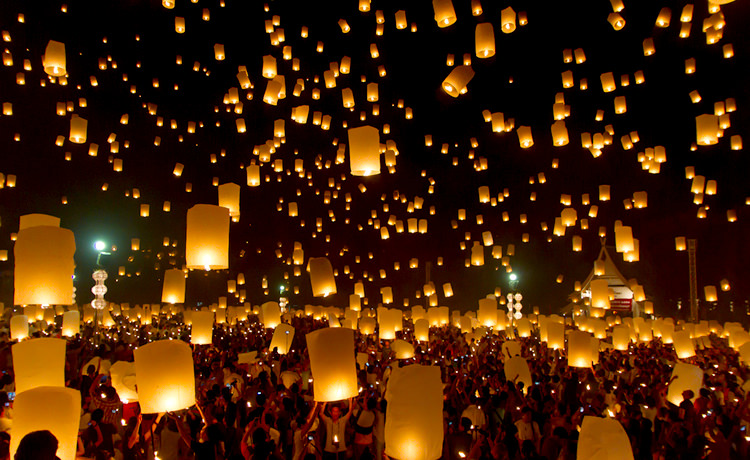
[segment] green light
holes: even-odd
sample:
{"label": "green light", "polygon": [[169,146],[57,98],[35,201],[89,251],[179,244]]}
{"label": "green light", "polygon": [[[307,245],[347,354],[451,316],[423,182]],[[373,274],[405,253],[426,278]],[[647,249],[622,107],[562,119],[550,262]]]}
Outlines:
{"label": "green light", "polygon": [[517,275],[515,274],[510,274],[509,279],[512,281],[516,281],[517,279]]}
{"label": "green light", "polygon": [[102,251],[105,249],[106,245],[104,241],[99,240],[94,243],[94,248],[98,251]]}

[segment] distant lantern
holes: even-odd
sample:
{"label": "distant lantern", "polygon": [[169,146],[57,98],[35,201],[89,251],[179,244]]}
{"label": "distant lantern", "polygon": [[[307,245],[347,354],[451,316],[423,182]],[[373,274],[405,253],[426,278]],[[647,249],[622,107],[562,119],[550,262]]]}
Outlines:
{"label": "distant lantern", "polygon": [[42,60],[45,73],[53,77],[60,77],[66,75],[66,57],[65,46],[63,43],[52,40],[50,40],[47,45]]}
{"label": "distant lantern", "polygon": [[461,94],[465,94],[467,91],[467,86],[468,84],[474,76],[474,70],[468,65],[462,65],[454,68],[442,83],[443,90],[453,97],[457,97]]}
{"label": "distant lantern", "polygon": [[272,79],[276,77],[277,73],[277,69],[276,60],[272,55],[263,56],[262,72],[263,76],[268,79]]}
{"label": "distant lantern", "polygon": [[607,19],[609,23],[610,23],[614,30],[619,31],[625,26],[626,22],[623,17],[619,14],[615,12],[610,13]]}
{"label": "distant lantern", "polygon": [[230,218],[228,209],[224,207],[205,204],[198,204],[189,209],[187,213],[187,228],[185,245],[186,251],[186,264],[188,269],[228,269],[229,231]]}
{"label": "distant lantern", "polygon": [[224,60],[226,56],[225,53],[223,44],[215,44],[214,47],[215,59],[218,61]]}
{"label": "distant lantern", "polygon": [[377,128],[370,126],[362,126],[357,128],[349,128],[348,130],[350,169],[352,175],[359,176],[368,176],[380,173],[380,136]]}
{"label": "distant lantern", "polygon": [[476,56],[480,58],[488,58],[495,55],[495,38],[492,23],[487,22],[487,23],[478,23],[475,30],[475,48]]}
{"label": "distant lantern", "polygon": [[150,205],[146,204],[141,204],[140,207],[140,216],[143,217],[149,217],[150,213]]}
{"label": "distant lantern", "polygon": [[85,143],[87,138],[87,120],[82,118],[75,114],[73,114],[70,121],[70,129],[69,140],[74,143],[79,144]]}
{"label": "distant lantern", "polygon": [[686,238],[684,237],[676,237],[675,240],[675,246],[677,251],[682,251],[686,250]]}
{"label": "distant lantern", "polygon": [[352,329],[342,328],[323,328],[307,334],[306,338],[310,361],[310,366],[314,383],[314,400],[322,402],[331,402],[344,400],[358,395],[358,388],[354,347],[354,333]]}
{"label": "distant lantern", "polygon": [[683,331],[678,331],[673,334],[673,345],[678,358],[681,359],[686,359],[695,356],[695,349],[692,340],[688,331],[682,330]]}
{"label": "distant lantern", "polygon": [[718,143],[719,128],[718,123],[719,117],[711,114],[704,114],[696,117],[696,129],[697,145],[712,145]]}
{"label": "distant lantern", "polygon": [[612,460],[633,460],[634,456],[628,435],[623,426],[617,419],[608,417],[584,416],[578,440],[577,460],[594,460],[605,458]]}
{"label": "distant lantern", "polygon": [[400,368],[396,367],[391,374],[385,395],[388,404],[385,428],[385,452],[387,456],[404,460],[433,460],[441,457],[443,443],[442,414],[442,385],[439,366],[422,366],[417,364]]}
{"label": "distant lantern", "polygon": [[717,300],[717,293],[716,286],[710,285],[706,285],[708,286],[704,286],[704,294],[706,302],[716,302]]}
{"label": "distant lantern", "polygon": [[501,11],[501,28],[502,32],[507,34],[515,31],[516,27],[516,13],[513,8],[509,6]]}
{"label": "distant lantern", "polygon": [[185,409],[195,404],[195,378],[192,351],[189,344],[178,340],[160,340],[138,347],[134,352],[134,356],[137,379],[137,391],[142,414],[148,414]]}
{"label": "distant lantern", "polygon": [[484,266],[484,248],[478,242],[474,242],[474,243],[471,249],[471,266]]}
{"label": "distant lantern", "polygon": [[280,307],[278,302],[273,301],[269,301],[261,305],[261,314],[262,322],[265,328],[276,328],[281,322],[281,312]]}
{"label": "distant lantern", "polygon": [[170,269],[165,271],[162,292],[162,302],[171,304],[184,303],[185,301],[185,294],[186,280],[184,272],[179,269]]}
{"label": "distant lantern", "polygon": [[329,295],[336,294],[336,284],[331,263],[326,257],[321,257],[317,258],[310,258],[308,262],[307,270],[309,274],[314,298],[315,297],[326,297]]}
{"label": "distant lantern", "polygon": [[180,34],[185,33],[186,30],[185,21],[184,17],[175,16],[175,32]]}
{"label": "distant lantern", "polygon": [[455,11],[451,0],[433,0],[434,18],[439,28],[443,28],[448,27],[456,22],[457,19]]}
{"label": "distant lantern", "polygon": [[46,430],[52,433],[57,441],[57,451],[53,455],[62,460],[76,460],[76,456],[79,424],[80,420],[81,394],[78,390],[62,387],[48,387],[44,386],[18,393],[13,405],[13,435],[10,442],[10,458],[16,455],[20,442],[27,434],[37,431]]}
{"label": "distant lantern", "polygon": [[14,248],[15,267],[14,274],[14,304],[19,305],[72,305],[74,292],[73,286],[75,242],[73,233],[70,229],[48,226],[37,226],[23,229],[18,232]]}
{"label": "distant lantern", "polygon": [[213,338],[214,312],[210,311],[196,311],[191,313],[191,344],[198,345],[208,345],[212,344]]}
{"label": "distant lantern", "polygon": [[498,311],[496,298],[484,298],[479,300],[477,315],[477,320],[479,321],[480,325],[492,328],[497,324]]}
{"label": "distant lantern", "polygon": [[260,185],[260,165],[248,165],[246,168],[247,181],[247,185],[254,187]]}

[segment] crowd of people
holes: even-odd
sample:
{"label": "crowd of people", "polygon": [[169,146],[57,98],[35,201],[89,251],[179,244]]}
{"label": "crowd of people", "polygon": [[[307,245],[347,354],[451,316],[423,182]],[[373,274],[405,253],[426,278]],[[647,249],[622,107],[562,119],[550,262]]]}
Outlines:
{"label": "crowd of people", "polygon": [[[750,459],[750,391],[748,367],[722,338],[712,334],[709,347],[697,349],[695,357],[683,360],[704,369],[704,382],[698,394],[687,390],[678,406],[666,399],[673,364],[678,360],[672,347],[658,340],[632,343],[626,352],[602,346],[597,363],[590,368],[569,368],[564,350],[552,350],[535,335],[527,338],[508,337],[511,331],[500,331],[467,341],[459,328],[449,325],[431,329],[429,342],[414,341],[410,320],[398,336],[414,344],[414,358],[399,361],[387,340],[355,332],[356,351],[367,355],[367,363],[358,363],[359,396],[336,403],[316,403],[304,335],[329,323],[304,316],[291,318],[295,333],[287,355],[269,348],[273,332],[253,319],[233,325],[215,325],[213,344],[193,346],[197,401],[193,407],[176,413],[139,414],[138,403],[121,399],[107,374],[107,362],[133,361],[133,349],[150,341],[171,338],[189,341],[189,331],[175,318],[162,318],[149,325],[123,324],[97,332],[88,325],[67,346],[66,385],[81,390],[82,404],[77,457],[100,460],[168,460],[333,459],[384,459],[388,401],[383,397],[392,368],[412,364],[440,366],[443,383],[443,459],[576,460],[578,436],[584,416],[600,416],[618,419],[628,436],[634,459]],[[4,335],[0,349],[0,388],[0,460],[9,457],[7,432],[12,433],[13,393],[12,343]],[[531,371],[532,383],[526,386],[514,375],[505,375],[503,344],[507,339],[518,342]],[[254,350],[259,353],[251,362],[238,362],[240,354]],[[60,336],[53,324],[34,336]]]}

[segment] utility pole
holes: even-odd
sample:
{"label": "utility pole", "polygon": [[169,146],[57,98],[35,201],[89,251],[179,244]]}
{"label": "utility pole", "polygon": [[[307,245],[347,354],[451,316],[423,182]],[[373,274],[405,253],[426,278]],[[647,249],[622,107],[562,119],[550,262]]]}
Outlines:
{"label": "utility pole", "polygon": [[429,284],[431,280],[431,263],[432,262],[428,261],[425,264],[425,284]]}
{"label": "utility pole", "polygon": [[697,264],[696,259],[697,239],[688,239],[689,275],[689,288],[691,321],[695,322],[699,321],[698,299],[697,280]]}

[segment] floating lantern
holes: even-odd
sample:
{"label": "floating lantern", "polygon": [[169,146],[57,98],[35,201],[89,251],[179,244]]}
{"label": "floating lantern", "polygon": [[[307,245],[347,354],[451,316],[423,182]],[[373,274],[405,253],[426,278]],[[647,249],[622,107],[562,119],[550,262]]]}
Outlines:
{"label": "floating lantern", "polygon": [[569,141],[568,132],[564,121],[560,120],[552,124],[551,128],[553,141],[553,145],[557,147],[567,145]]}
{"label": "floating lantern", "polygon": [[456,66],[442,83],[443,90],[453,97],[458,97],[459,94],[465,94],[467,91],[467,86],[475,74],[473,70],[469,65]]}
{"label": "floating lantern", "polygon": [[191,348],[187,343],[175,340],[159,340],[137,348],[134,352],[138,397],[142,413],[148,414],[185,409],[195,404],[195,375]]}
{"label": "floating lantern", "polygon": [[391,350],[394,352],[396,359],[410,359],[414,357],[414,346],[410,343],[403,340],[398,339],[393,341],[390,345]]}
{"label": "floating lantern", "polygon": [[580,331],[571,331],[568,337],[568,365],[572,367],[585,368],[591,368],[593,359],[591,344],[591,335],[586,332]]}
{"label": "floating lantern", "polygon": [[443,28],[448,27],[456,22],[457,19],[453,5],[451,0],[433,0],[434,18],[439,28]]}
{"label": "floating lantern", "polygon": [[70,388],[66,388],[62,387],[39,387],[23,392],[17,391],[17,395],[13,405],[13,435],[10,442],[10,453],[11,459],[15,456],[21,441],[27,434],[42,430],[47,430],[53,434],[57,440],[57,451],[54,455],[61,460],[76,460],[78,433],[80,421],[81,395],[80,391]]}
{"label": "floating lantern", "polygon": [[218,206],[228,208],[230,217],[239,217],[240,213],[240,185],[233,183],[220,184],[218,188]]}
{"label": "floating lantern", "polygon": [[526,359],[520,356],[514,356],[506,361],[505,364],[504,369],[506,377],[509,381],[522,382],[524,385],[524,394],[526,393],[533,382],[531,376],[530,370]]}
{"label": "floating lantern", "polygon": [[314,395],[315,401],[326,402],[338,401],[357,396],[358,390],[354,349],[354,330],[342,328],[326,328],[317,330],[306,335],[306,339],[310,358],[310,365],[315,384]]}
{"label": "floating lantern", "polygon": [[384,397],[388,401],[385,429],[385,455],[402,460],[433,460],[441,457],[443,445],[442,411],[443,403],[443,387],[440,375],[440,369],[436,366],[411,365],[402,368],[396,367],[390,376]]}
{"label": "floating lantern", "polygon": [[310,258],[308,262],[307,270],[310,276],[313,294],[316,297],[325,297],[332,294],[337,294],[336,285],[332,266],[329,260],[323,256],[319,258]]}
{"label": "floating lantern", "polygon": [[429,341],[429,324],[428,320],[424,318],[419,318],[414,323],[414,335],[416,340],[425,342]]}
{"label": "floating lantern", "polygon": [[127,404],[138,400],[138,395],[136,389],[136,379],[135,362],[117,361],[110,367],[109,372],[111,377],[112,387],[114,387],[119,397],[123,404]]}
{"label": "floating lantern", "polygon": [[186,256],[186,265],[188,269],[228,269],[229,230],[230,217],[228,208],[205,204],[198,204],[189,209],[187,213]]}
{"label": "floating lantern", "polygon": [[14,276],[14,303],[18,305],[71,305],[73,301],[73,286],[75,242],[73,232],[67,229],[49,226],[37,226],[23,229],[18,232],[14,248],[15,265]]}
{"label": "floating lantern", "polygon": [[178,269],[170,269],[165,271],[163,284],[162,297],[162,302],[172,304],[181,303],[185,303],[185,294],[186,278],[184,272]]}
{"label": "floating lantern", "polygon": [[678,358],[685,359],[690,357],[695,356],[695,351],[694,346],[692,340],[688,331],[682,330],[684,331],[678,331],[673,334],[673,345]]}
{"label": "floating lantern", "polygon": [[495,39],[493,27],[491,23],[480,23],[476,25],[475,34],[475,51],[478,58],[488,58],[495,55]]}
{"label": "floating lantern", "polygon": [[367,176],[380,173],[380,138],[378,129],[371,126],[364,126],[356,128],[349,128],[348,133],[350,156],[350,166],[351,174],[357,176]]}
{"label": "floating lantern", "polygon": [[69,140],[74,143],[79,144],[85,143],[87,138],[87,119],[82,118],[75,114],[73,114],[70,121],[70,127]]}
{"label": "floating lantern", "polygon": [[719,117],[711,114],[704,114],[696,117],[696,127],[697,145],[712,145],[718,143],[719,126],[718,125]]}
{"label": "floating lantern", "polygon": [[66,57],[65,46],[63,43],[52,40],[50,40],[47,45],[42,60],[45,73],[53,77],[60,77],[66,75]]}
{"label": "floating lantern", "polygon": [[261,306],[261,316],[264,327],[269,328],[276,328],[281,322],[281,316],[280,307],[278,302],[273,301],[263,303]]}
{"label": "floating lantern", "polygon": [[62,336],[67,337],[73,337],[80,332],[80,312],[77,310],[69,310],[71,311],[64,312],[62,316]]}
{"label": "floating lantern", "polygon": [[515,31],[516,27],[516,13],[513,8],[509,6],[501,11],[501,28],[502,32],[507,34]]}

